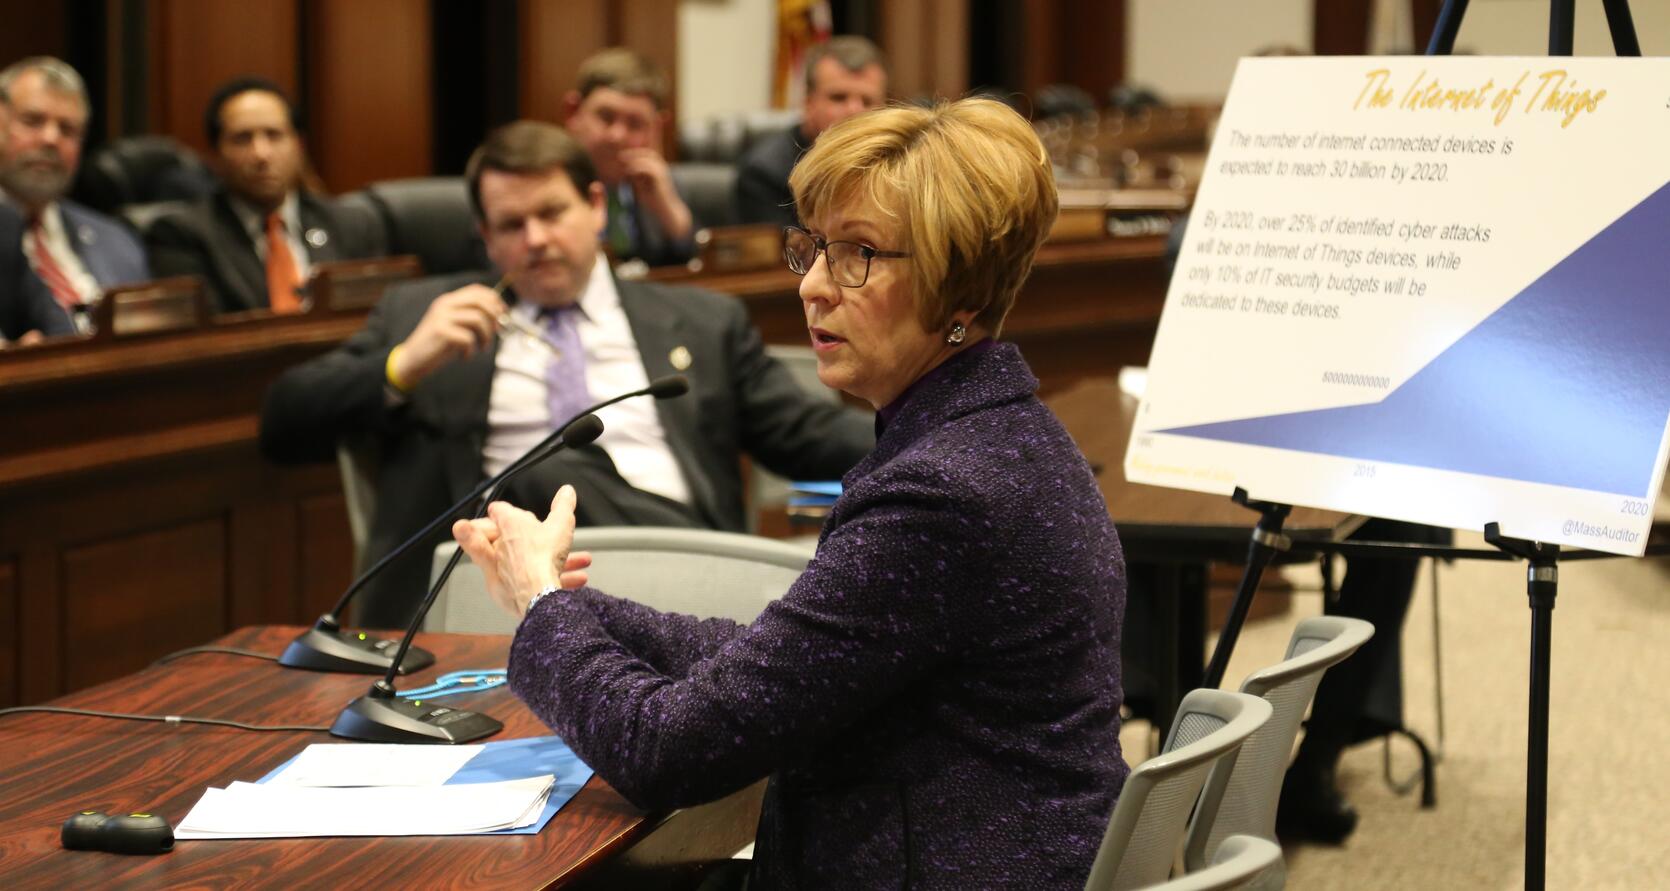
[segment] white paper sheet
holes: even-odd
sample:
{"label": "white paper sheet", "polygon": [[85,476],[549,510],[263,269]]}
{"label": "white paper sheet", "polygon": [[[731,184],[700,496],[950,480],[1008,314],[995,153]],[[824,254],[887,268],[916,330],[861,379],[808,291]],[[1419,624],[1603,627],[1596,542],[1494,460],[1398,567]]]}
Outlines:
{"label": "white paper sheet", "polygon": [[453,746],[346,743],[309,745],[292,763],[270,781],[275,784],[324,787],[375,786],[428,786],[441,785],[483,749],[480,745]]}
{"label": "white paper sheet", "polygon": [[345,836],[402,836],[471,834],[530,825],[539,815],[555,778],[546,776],[492,783],[427,786],[349,787],[323,787],[238,782],[225,789],[210,788],[175,830],[176,839],[212,839]]}

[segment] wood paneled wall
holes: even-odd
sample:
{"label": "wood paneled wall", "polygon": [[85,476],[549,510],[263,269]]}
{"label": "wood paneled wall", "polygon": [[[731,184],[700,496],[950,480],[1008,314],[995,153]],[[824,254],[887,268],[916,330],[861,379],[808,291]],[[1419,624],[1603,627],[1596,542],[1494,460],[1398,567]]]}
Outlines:
{"label": "wood paneled wall", "polygon": [[151,43],[148,75],[150,79],[149,131],[168,134],[202,153],[209,148],[203,125],[204,109],[214,90],[224,81],[244,74],[269,79],[295,97],[298,83],[298,9],[295,0],[240,0],[234,4],[218,0],[153,0],[149,5]]}
{"label": "wood paneled wall", "polygon": [[[380,179],[435,173],[435,23],[430,0],[150,0],[146,7],[150,51],[141,72],[148,80],[146,122],[124,122],[123,131],[165,133],[207,154],[202,115],[216,86],[239,74],[271,79],[300,102],[306,119],[309,153],[317,173],[331,192],[347,191]],[[513,105],[522,116],[560,121],[561,102],[582,59],[605,46],[626,45],[646,54],[671,72],[677,72],[677,0],[515,0],[518,38],[511,47],[487,47],[485,53],[509,52],[517,58]],[[113,64],[121,64],[120,46],[113,39],[109,48]],[[497,104],[503,96],[480,96],[481,105]],[[497,89],[491,78],[483,78],[484,89]]]}
{"label": "wood paneled wall", "polygon": [[353,559],[338,471],[331,464],[280,468],[261,459],[255,443],[263,391],[282,370],[330,348],[362,324],[361,315],[319,312],[310,316],[225,323],[208,330],[0,352],[0,416],[17,421],[0,440],[0,706],[37,702],[143,668],[163,653],[197,644],[244,624],[310,623],[336,599],[350,578]]}
{"label": "wood paneled wall", "polygon": [[[1368,51],[1370,24],[1373,12],[1373,0],[1313,0],[1313,47],[1316,55],[1362,55]],[[1416,52],[1423,52],[1435,28],[1442,0],[1401,0],[1406,3],[1412,17]]]}
{"label": "wood paneled wall", "polygon": [[1086,90],[1099,101],[1104,101],[1110,88],[1124,82],[1127,26],[1127,12],[1124,0],[1084,3],[1073,0],[1037,0],[1024,3],[1022,25],[1024,45],[1022,87],[1027,95],[1034,97],[1043,86],[1059,83],[1073,84]]}
{"label": "wood paneled wall", "polygon": [[[573,85],[581,62],[597,50],[612,46],[625,46],[644,54],[675,79],[678,66],[677,0],[519,0],[519,113],[522,118],[562,122],[564,97]],[[676,128],[667,127],[665,151],[672,158],[676,145]],[[669,100],[668,112],[676,121],[677,85],[675,80]]]}
{"label": "wood paneled wall", "polygon": [[432,169],[433,103],[431,97],[432,51],[430,6],[425,0],[308,0],[306,11],[307,100],[311,155],[321,177],[333,191],[349,190],[380,179],[428,175]]}
{"label": "wood paneled wall", "polygon": [[968,67],[969,49],[969,0],[878,0],[880,31],[877,41],[887,55],[890,76],[889,91],[900,97],[931,96],[956,99],[968,91],[969,83]]}
{"label": "wood paneled wall", "polygon": [[17,0],[0,6],[0,68],[22,58],[42,54],[64,56],[67,44],[68,0]]}
{"label": "wood paneled wall", "polygon": [[609,45],[615,24],[609,3],[604,0],[524,0],[519,4],[520,38],[519,114],[524,118],[552,121],[561,121],[563,97],[573,84],[580,63],[597,48]]}
{"label": "wood paneled wall", "polygon": [[274,81],[302,106],[310,158],[328,190],[345,191],[378,179],[427,174],[431,169],[431,40],[427,0],[357,0],[351,4],[324,0],[154,0],[149,5],[150,52],[149,131],[169,134],[202,153],[209,153],[202,117],[210,96],[221,83],[236,76],[253,75]]}
{"label": "wood paneled wall", "polygon": [[0,531],[12,552],[0,556],[0,608],[8,616],[0,636],[0,704],[37,702],[140,669],[164,653],[195,645],[243,624],[309,622],[323,612],[348,581],[352,559],[343,503],[334,468],[277,469],[265,464],[249,443],[156,461],[112,462],[114,466],[44,483],[33,492],[15,488],[0,495],[5,514]]}

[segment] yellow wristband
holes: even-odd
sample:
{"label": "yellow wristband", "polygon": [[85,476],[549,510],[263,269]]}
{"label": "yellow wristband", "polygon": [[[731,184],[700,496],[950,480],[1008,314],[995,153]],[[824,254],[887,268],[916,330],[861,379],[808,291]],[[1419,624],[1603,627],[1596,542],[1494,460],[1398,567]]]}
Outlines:
{"label": "yellow wristband", "polygon": [[399,378],[396,371],[396,360],[405,345],[401,344],[394,347],[388,355],[385,365],[385,377],[388,384],[396,390],[402,393],[408,392],[408,388]]}

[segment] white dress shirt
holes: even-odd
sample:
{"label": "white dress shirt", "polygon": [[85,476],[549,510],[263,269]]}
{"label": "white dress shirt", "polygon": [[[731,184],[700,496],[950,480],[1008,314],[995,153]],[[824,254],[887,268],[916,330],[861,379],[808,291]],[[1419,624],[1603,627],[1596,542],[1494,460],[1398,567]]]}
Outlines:
{"label": "white dress shirt", "polygon": [[[278,210],[297,271],[298,280],[305,283],[308,279],[311,269],[307,245],[304,240],[304,232],[299,215],[299,198],[293,189],[287,195]],[[256,255],[265,267],[267,257],[266,214],[237,196],[227,193],[228,203],[252,240]]]}
{"label": "white dress shirt", "polygon": [[[501,335],[491,390],[482,467],[488,476],[498,473],[549,434],[562,419],[551,419],[547,395],[546,370],[553,353],[528,335],[507,327]],[[593,402],[649,385],[642,358],[620,301],[606,258],[600,253],[578,304],[582,313],[576,321],[585,357],[585,379]],[[608,454],[622,477],[634,487],[687,505],[691,500],[690,490],[673,456],[652,397],[645,396],[627,400],[597,412],[605,431],[596,442]],[[544,328],[537,306],[523,300],[510,311],[539,330]]]}

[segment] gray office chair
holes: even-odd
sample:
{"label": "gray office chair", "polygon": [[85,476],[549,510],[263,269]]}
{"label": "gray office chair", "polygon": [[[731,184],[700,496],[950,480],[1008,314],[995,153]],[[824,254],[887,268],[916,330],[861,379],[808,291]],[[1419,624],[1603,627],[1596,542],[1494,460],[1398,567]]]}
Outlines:
{"label": "gray office chair", "polygon": [[[576,530],[574,549],[590,551],[595,559],[589,572],[589,585],[607,593],[648,605],[658,610],[749,623],[771,602],[784,594],[812,558],[812,548],[759,537],[726,532],[656,527],[592,527]],[[465,558],[454,572],[425,621],[425,630],[506,634],[514,632],[518,621],[489,599],[480,570]],[[431,579],[436,578],[457,547],[448,541],[436,548]]]}
{"label": "gray office chair", "polygon": [[[767,345],[766,354],[785,366],[804,391],[833,403],[840,402],[840,394],[822,383],[817,376],[817,361],[815,353],[810,346]],[[789,481],[766,469],[757,462],[751,462],[748,504],[748,522],[753,529],[763,508],[787,503],[790,492]]]}
{"label": "gray office chair", "polygon": [[1248,891],[1259,887],[1263,875],[1271,868],[1281,865],[1281,849],[1276,843],[1252,836],[1236,835],[1225,838],[1218,848],[1211,866],[1184,875],[1153,887],[1154,891]]}
{"label": "gray office chair", "polygon": [[376,479],[380,456],[375,442],[368,437],[346,437],[338,441],[336,452],[353,547],[355,574],[363,572],[366,567],[365,548],[375,511],[377,498]]}
{"label": "gray office chair", "polygon": [[817,373],[818,365],[815,351],[810,346],[782,345],[766,345],[766,354],[787,367],[795,380],[806,392],[823,397],[831,402],[840,402],[839,392],[824,384],[819,378]]}
{"label": "gray office chair", "polygon": [[1242,743],[1271,717],[1271,704],[1256,696],[1212,689],[1196,689],[1184,696],[1163,752],[1137,766],[1130,774],[1119,796],[1084,891],[1119,891],[1158,884],[1169,878],[1192,811],[1209,772],[1221,762],[1232,766]]}
{"label": "gray office chair", "polygon": [[[1240,692],[1262,698],[1272,705],[1272,717],[1243,744],[1233,765],[1221,764],[1213,769],[1206,782],[1184,849],[1185,868],[1195,871],[1214,861],[1216,851],[1230,835],[1248,835],[1274,842],[1275,819],[1282,782],[1303,715],[1310,704],[1324,671],[1351,655],[1375,633],[1372,624],[1358,619],[1321,615],[1300,621],[1291,636],[1284,661],[1253,673],[1244,681]],[[1279,860],[1259,877],[1257,888],[1279,889],[1285,885],[1285,869]]]}

